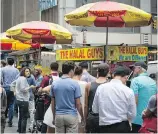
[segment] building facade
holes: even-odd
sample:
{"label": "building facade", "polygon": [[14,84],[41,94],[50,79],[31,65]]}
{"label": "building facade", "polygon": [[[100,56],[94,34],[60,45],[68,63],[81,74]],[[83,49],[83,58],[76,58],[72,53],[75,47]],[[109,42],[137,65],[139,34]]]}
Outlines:
{"label": "building facade", "polygon": [[39,4],[38,5],[39,1],[37,0],[1,0],[1,33],[4,32],[11,27],[17,25],[17,24],[29,21],[35,21],[39,20],[40,17]]}
{"label": "building facade", "polygon": [[[83,42],[83,35],[82,31],[83,27],[77,27],[68,25],[64,20],[64,15],[81,6],[84,4],[88,3],[102,1],[106,1],[104,0],[58,0],[56,5],[53,6],[48,9],[42,11],[41,16],[42,16],[42,20],[49,21],[55,23],[57,23],[65,27],[71,31],[73,33],[74,37],[74,42],[78,44],[82,44]],[[134,28],[109,28],[109,44],[113,45],[117,45],[122,43],[134,45],[137,44],[145,44],[156,45],[157,43],[156,32],[157,31],[152,28],[152,25],[145,27],[138,28],[140,27]],[[105,44],[106,40],[106,28],[88,27],[85,28],[87,29],[86,36],[86,41],[88,44],[101,45]],[[123,3],[137,7],[147,12],[156,14],[157,8],[157,0],[110,0],[122,3]],[[44,0],[42,1],[46,1],[48,0]]]}

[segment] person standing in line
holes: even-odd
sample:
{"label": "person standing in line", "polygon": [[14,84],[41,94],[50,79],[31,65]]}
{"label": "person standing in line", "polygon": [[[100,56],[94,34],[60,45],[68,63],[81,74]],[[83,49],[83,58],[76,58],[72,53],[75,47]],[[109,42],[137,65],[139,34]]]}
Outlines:
{"label": "person standing in line", "polygon": [[87,70],[88,70],[88,63],[84,61],[78,64],[80,65],[78,66],[82,67],[83,71],[83,73],[81,79],[82,81],[89,82],[93,82],[97,79],[96,78],[89,74]]}
{"label": "person standing in line", "polygon": [[0,86],[0,90],[1,104],[1,133],[4,133],[6,121],[5,113],[7,105],[7,98],[5,90],[3,89],[1,85]]}
{"label": "person standing in line", "polygon": [[27,73],[26,74],[27,81],[29,85],[30,86],[34,86],[34,88],[30,88],[29,91],[29,96],[30,94],[29,101],[29,109],[30,119],[29,132],[32,132],[34,123],[34,118],[35,106],[34,95],[34,91],[36,87],[36,82],[34,77],[31,73],[31,72],[30,68],[26,68],[30,71]]}
{"label": "person standing in line", "polygon": [[136,117],[132,122],[132,133],[138,133],[139,129],[140,129],[143,122],[142,117],[142,113],[143,111],[147,106],[149,100],[152,95],[156,94],[157,89],[156,86],[156,82],[148,76],[147,71],[147,66],[145,62],[136,62],[134,65],[134,75],[138,76],[132,79],[130,88],[134,91],[136,101],[137,109],[137,113]]}
{"label": "person standing in line", "polygon": [[[51,87],[50,83],[51,84],[57,80],[59,79],[59,75],[58,70],[59,66],[57,62],[52,62],[50,66],[51,72],[51,73],[48,77],[47,75],[45,76],[44,77],[40,87],[41,87],[39,92],[43,92],[48,94],[49,96],[51,88]],[[42,125],[42,129],[41,133],[55,133],[55,127],[52,122],[53,122],[53,116],[51,106],[51,104],[48,109],[47,109],[45,114],[44,117],[43,123]]]}
{"label": "person standing in line", "polygon": [[1,60],[0,65],[1,68],[5,67],[7,64],[4,60]]}
{"label": "person standing in line", "polygon": [[89,133],[98,133],[100,132],[99,123],[99,117],[98,113],[93,113],[92,108],[92,106],[95,94],[99,85],[106,83],[108,79],[107,77],[109,72],[109,65],[105,63],[102,63],[98,65],[98,71],[97,73],[98,77],[95,82],[91,82],[88,87],[89,87],[86,91],[85,101],[86,105],[85,103],[85,110],[86,108],[85,112],[86,126],[86,132]]}
{"label": "person standing in line", "polygon": [[95,95],[92,107],[92,111],[95,113],[99,113],[99,120],[100,132],[103,133],[130,133],[131,129],[128,119],[129,120],[135,119],[134,118],[136,114],[136,105],[133,91],[124,84],[127,80],[128,79],[129,71],[127,68],[123,67],[119,67],[115,69],[114,73],[114,77],[110,82],[100,85],[97,90]]}
{"label": "person standing in line", "polygon": [[41,83],[43,79],[42,72],[42,70],[38,68],[39,69],[35,69],[34,74],[35,79],[36,83],[36,87],[39,88],[40,88]]}
{"label": "person standing in line", "polygon": [[[79,66],[75,67],[75,69],[73,79],[78,82],[79,85],[81,90],[81,95],[82,95],[80,99],[81,99],[81,101],[83,112],[84,114],[84,110],[85,98],[85,92],[88,88],[88,86],[87,82],[81,81],[81,79],[83,71],[81,67]],[[84,124],[81,124],[81,118],[78,112],[79,124],[79,133],[84,133],[84,128],[83,127],[85,126],[81,126]]]}
{"label": "person standing in line", "polygon": [[27,78],[30,74],[30,69],[26,67],[27,68],[23,68],[18,79],[16,81],[16,85],[15,89],[16,91],[16,95],[17,103],[19,111],[18,129],[18,132],[21,133],[26,133],[27,120],[28,116],[29,101],[30,95],[29,90],[33,88],[35,88],[35,86],[31,85],[30,87],[27,80]]}
{"label": "person standing in line", "polygon": [[1,73],[1,81],[4,89],[5,89],[7,96],[7,106],[5,114],[6,118],[8,113],[9,119],[8,123],[9,127],[12,127],[12,121],[14,113],[14,103],[15,99],[14,92],[10,90],[11,83],[17,79],[19,75],[19,73],[18,68],[17,70],[14,66],[13,68],[14,60],[15,59],[9,58],[7,60],[8,65],[2,68]]}
{"label": "person standing in line", "polygon": [[56,133],[78,133],[78,120],[77,109],[80,114],[81,118],[81,124],[84,124],[84,118],[83,114],[82,105],[80,101],[81,94],[81,90],[79,84],[74,80],[72,78],[74,74],[74,64],[69,62],[65,62],[62,66],[62,72],[63,74],[61,78],[53,83],[51,87],[51,92],[52,100],[51,104],[53,113],[53,125],[55,121],[55,129]]}

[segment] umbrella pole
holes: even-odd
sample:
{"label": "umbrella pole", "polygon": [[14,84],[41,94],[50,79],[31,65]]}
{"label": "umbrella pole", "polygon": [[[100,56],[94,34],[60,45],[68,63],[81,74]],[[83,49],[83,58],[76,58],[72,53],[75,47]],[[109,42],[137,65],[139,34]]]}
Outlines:
{"label": "umbrella pole", "polygon": [[[38,63],[40,66],[41,64],[41,44],[39,47],[38,60],[39,58]],[[39,45],[41,42],[41,34],[40,36],[40,40]]]}
{"label": "umbrella pole", "polygon": [[107,15],[107,20],[106,25],[107,23],[106,32],[106,44],[104,48],[105,56],[104,55],[105,59],[105,62],[107,62],[108,52],[108,25],[109,17]]}

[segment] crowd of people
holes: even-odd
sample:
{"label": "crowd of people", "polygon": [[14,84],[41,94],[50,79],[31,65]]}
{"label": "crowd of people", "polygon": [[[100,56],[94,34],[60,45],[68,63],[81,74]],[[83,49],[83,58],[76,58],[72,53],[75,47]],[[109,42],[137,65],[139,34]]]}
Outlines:
{"label": "crowd of people", "polygon": [[[58,71],[59,66],[57,62],[54,62],[50,64],[51,74],[42,76],[42,71],[38,69],[31,70],[27,67],[23,67],[18,70],[18,69],[14,67],[14,61],[12,58],[8,58],[6,64],[3,60],[1,63],[1,85],[0,89],[1,97],[1,133],[4,133],[6,119],[8,116],[8,126],[12,128],[14,111],[18,111],[18,127],[17,132],[22,133],[26,133],[27,123],[28,116],[30,119],[29,132],[33,131],[35,123],[39,115],[43,121],[40,129],[41,133],[131,133],[129,132],[136,133],[145,131],[156,132],[155,125],[145,126],[145,121],[149,122],[148,118],[153,119],[152,121],[157,121],[157,87],[158,81],[149,77],[147,73],[147,66],[145,62],[137,62],[133,65],[134,77],[131,81],[131,84],[127,86],[127,82],[131,71],[129,68],[122,66],[117,66],[112,73],[111,78],[109,78],[110,66],[106,63],[102,63],[97,66],[97,78],[93,77],[88,71],[88,62],[82,62],[76,65],[72,62],[64,62],[62,65],[62,73]],[[42,110],[36,103],[39,96],[43,94],[48,96],[44,98]],[[157,73],[155,73],[155,78],[157,78]],[[43,111],[43,114],[37,113]],[[155,123],[153,122],[149,124]]]}

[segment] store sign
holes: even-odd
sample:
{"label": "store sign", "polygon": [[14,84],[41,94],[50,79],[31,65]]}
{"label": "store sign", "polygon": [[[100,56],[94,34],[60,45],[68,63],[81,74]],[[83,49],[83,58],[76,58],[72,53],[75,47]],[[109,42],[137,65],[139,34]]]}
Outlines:
{"label": "store sign", "polygon": [[57,50],[56,53],[56,60],[59,61],[77,61],[92,60],[103,60],[104,58],[104,47],[92,47],[88,48],[79,48],[64,50]]}
{"label": "store sign", "polygon": [[113,61],[147,61],[148,53],[148,48],[146,47],[138,47],[122,46],[109,46],[108,49],[108,60]]}
{"label": "store sign", "polygon": [[[56,60],[59,61],[76,61],[93,60],[104,60],[104,46],[100,47],[95,47],[83,48],[79,48],[64,50],[57,50],[56,53]],[[108,46],[108,55],[107,59],[110,61],[147,61],[148,53],[148,48],[146,47],[138,47],[120,46]]]}
{"label": "store sign", "polygon": [[39,0],[39,7],[41,11],[46,10],[55,6],[57,6],[57,0]]}

